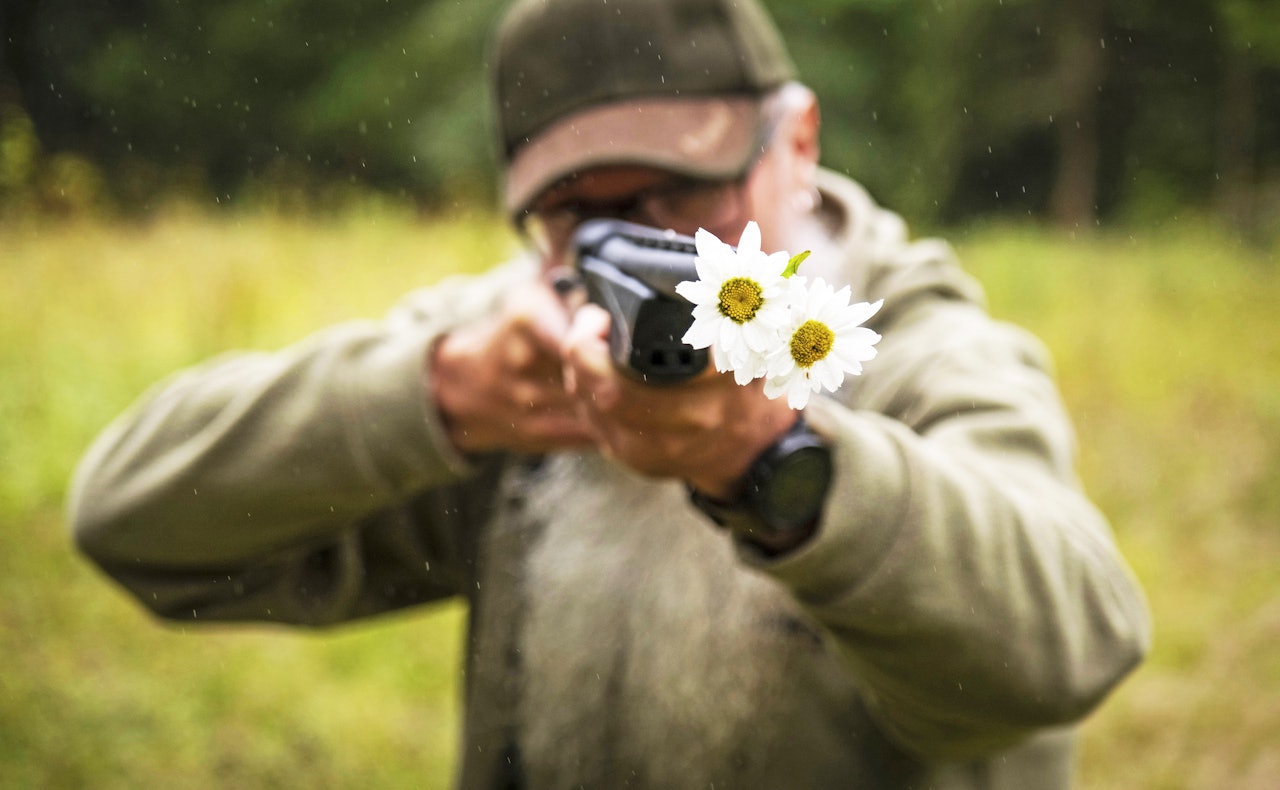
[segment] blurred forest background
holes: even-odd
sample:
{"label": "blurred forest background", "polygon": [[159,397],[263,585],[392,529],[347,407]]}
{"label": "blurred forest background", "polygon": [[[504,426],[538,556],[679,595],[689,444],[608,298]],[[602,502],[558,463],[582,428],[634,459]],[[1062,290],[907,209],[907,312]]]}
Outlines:
{"label": "blurred forest background", "polygon": [[[1067,227],[1100,221],[1157,222],[1185,211],[1214,213],[1245,234],[1273,233],[1280,210],[1280,3],[1265,0],[1100,0],[777,0],[769,4],[789,38],[801,73],[823,101],[825,162],[858,177],[884,202],[926,226],[994,215],[1040,218]],[[210,201],[235,203],[271,192],[274,200],[322,201],[350,183],[394,194],[429,208],[460,200],[491,200],[496,184],[483,70],[487,33],[502,0],[226,0],[214,4],[169,0],[4,0],[0,40],[8,73],[0,92],[0,197],[34,196],[47,202],[106,200],[130,208],[154,205],[161,193],[183,192]]]}
{"label": "blurred forest background", "polygon": [[[508,254],[517,241],[493,210],[498,180],[490,145],[483,59],[498,0],[221,0],[0,0],[0,656],[0,788],[448,787],[457,747],[459,657],[466,611],[455,603],[314,633],[258,626],[160,626],[72,551],[63,514],[67,484],[78,457],[104,425],[161,376],[231,348],[276,348],[332,322],[380,316],[404,291],[458,271],[477,271]],[[921,232],[943,232],[986,287],[992,314],[1030,328],[1050,347],[1081,439],[1080,472],[1149,595],[1156,628],[1152,656],[1084,726],[1077,775],[1080,788],[1274,788],[1280,772],[1280,241],[1280,2],[1272,0],[767,0],[824,110],[824,162],[859,179]]]}

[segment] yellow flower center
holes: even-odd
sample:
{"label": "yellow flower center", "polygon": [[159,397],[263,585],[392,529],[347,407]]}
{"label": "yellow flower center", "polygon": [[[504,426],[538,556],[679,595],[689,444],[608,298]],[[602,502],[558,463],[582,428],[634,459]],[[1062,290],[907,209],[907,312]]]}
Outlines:
{"label": "yellow flower center", "polygon": [[834,344],[835,336],[832,330],[822,322],[812,319],[807,321],[796,330],[792,336],[790,343],[790,352],[797,365],[803,368],[808,368],[828,355]]}
{"label": "yellow flower center", "polygon": [[725,280],[719,292],[719,312],[740,325],[752,320],[764,303],[762,287],[753,280],[742,277],[735,277]]}

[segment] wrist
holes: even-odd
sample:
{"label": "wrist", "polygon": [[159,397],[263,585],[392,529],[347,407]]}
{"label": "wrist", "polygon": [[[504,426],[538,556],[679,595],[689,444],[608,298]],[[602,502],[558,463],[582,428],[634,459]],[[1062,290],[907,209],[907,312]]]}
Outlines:
{"label": "wrist", "polygon": [[466,364],[459,350],[457,339],[453,334],[444,334],[429,345],[424,362],[428,396],[432,402],[447,436],[456,450],[463,453],[475,452],[481,449],[473,446],[472,436],[462,425],[463,410],[468,402],[467,396],[460,388],[465,382]]}
{"label": "wrist", "polygon": [[735,493],[727,497],[691,485],[689,491],[692,503],[716,523],[769,554],[781,553],[797,546],[813,535],[820,519],[833,474],[831,455],[828,445],[800,417],[755,459],[735,487]]}

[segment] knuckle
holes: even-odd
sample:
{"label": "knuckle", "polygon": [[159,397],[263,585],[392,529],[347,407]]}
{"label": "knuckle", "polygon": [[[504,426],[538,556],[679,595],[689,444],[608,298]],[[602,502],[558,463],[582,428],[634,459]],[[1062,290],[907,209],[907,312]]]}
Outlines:
{"label": "knuckle", "polygon": [[542,392],[542,388],[533,382],[526,379],[518,379],[508,385],[509,398],[517,408],[534,410],[539,407],[545,399]]}
{"label": "knuckle", "polygon": [[502,352],[505,364],[510,368],[517,371],[526,370],[532,366],[536,356],[534,348],[526,339],[520,336],[511,337],[504,345]]}
{"label": "knuckle", "polygon": [[688,446],[688,441],[685,436],[664,432],[656,437],[654,444],[658,456],[664,461],[683,458],[687,454]]}
{"label": "knuckle", "polygon": [[710,401],[706,403],[697,403],[685,413],[685,418],[690,428],[701,433],[710,433],[719,431],[724,427],[725,419],[725,414],[718,401]]}

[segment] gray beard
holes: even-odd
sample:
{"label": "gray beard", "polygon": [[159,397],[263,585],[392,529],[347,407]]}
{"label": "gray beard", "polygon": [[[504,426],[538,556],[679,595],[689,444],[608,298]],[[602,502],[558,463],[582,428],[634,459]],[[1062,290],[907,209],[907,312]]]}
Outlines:
{"label": "gray beard", "polygon": [[769,748],[754,748],[788,736],[770,729],[788,716],[761,715],[771,707],[785,706],[796,652],[813,653],[821,639],[815,632],[796,640],[794,630],[804,616],[777,584],[739,563],[729,537],[689,507],[682,485],[642,479],[590,456],[551,459],[528,503],[528,513],[544,527],[524,569],[528,600],[519,641],[523,678],[518,709],[520,754],[531,787],[619,786],[702,787],[748,783]]}

